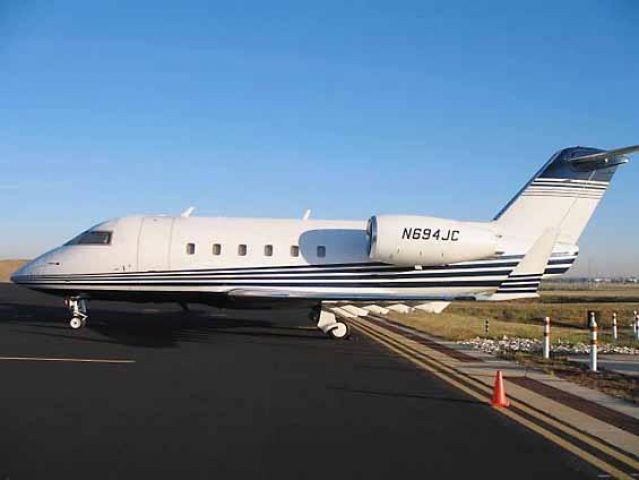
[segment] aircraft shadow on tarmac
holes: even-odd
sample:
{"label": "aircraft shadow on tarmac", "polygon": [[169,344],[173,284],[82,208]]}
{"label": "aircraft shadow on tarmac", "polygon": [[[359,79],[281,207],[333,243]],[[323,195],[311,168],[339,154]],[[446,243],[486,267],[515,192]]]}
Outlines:
{"label": "aircraft shadow on tarmac", "polygon": [[[308,314],[295,315],[295,320],[287,322],[275,321],[259,318],[249,318],[242,312],[232,312],[216,310],[191,311],[187,312],[166,309],[149,309],[142,306],[103,309],[98,306],[90,309],[90,317],[86,327],[80,331],[71,331],[65,321],[68,316],[67,310],[61,307],[10,303],[3,302],[4,311],[0,311],[0,322],[7,322],[19,326],[22,333],[51,336],[89,342],[114,343],[135,346],[158,348],[167,348],[176,347],[179,342],[191,342],[210,343],[212,335],[228,334],[252,337],[273,337],[292,338],[310,341],[318,341],[326,338],[307,320],[309,329],[301,326]],[[291,317],[291,312],[270,311],[266,315]],[[249,316],[257,316],[252,311]]]}

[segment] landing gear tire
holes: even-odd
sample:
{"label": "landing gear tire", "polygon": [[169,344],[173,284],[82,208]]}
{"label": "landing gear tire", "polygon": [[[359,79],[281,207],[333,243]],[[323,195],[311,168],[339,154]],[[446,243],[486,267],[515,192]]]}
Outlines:
{"label": "landing gear tire", "polygon": [[350,333],[350,329],[345,323],[341,322],[337,322],[332,329],[328,331],[328,335],[334,339],[343,339],[348,337]]}
{"label": "landing gear tire", "polygon": [[69,322],[70,328],[74,330],[78,330],[84,327],[86,323],[88,317],[87,312],[87,304],[86,299],[79,297],[68,297],[65,299],[65,303],[71,314],[71,318]]}
{"label": "landing gear tire", "polygon": [[79,317],[72,317],[69,323],[69,326],[74,330],[78,330],[84,327],[86,323],[87,322],[83,319]]}

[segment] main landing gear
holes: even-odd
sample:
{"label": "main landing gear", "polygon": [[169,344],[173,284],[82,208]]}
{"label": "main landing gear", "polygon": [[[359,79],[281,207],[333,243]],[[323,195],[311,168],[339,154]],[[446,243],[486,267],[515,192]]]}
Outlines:
{"label": "main landing gear", "polygon": [[77,330],[83,328],[86,324],[88,318],[87,311],[87,307],[86,300],[80,297],[69,297],[65,299],[65,303],[72,315],[72,317],[69,322],[69,325],[72,329]]}
{"label": "main landing gear", "polygon": [[344,339],[348,337],[350,333],[350,329],[346,323],[337,321],[335,315],[331,312],[322,309],[321,304],[312,310],[311,317],[317,323],[317,327],[331,338],[336,339]]}

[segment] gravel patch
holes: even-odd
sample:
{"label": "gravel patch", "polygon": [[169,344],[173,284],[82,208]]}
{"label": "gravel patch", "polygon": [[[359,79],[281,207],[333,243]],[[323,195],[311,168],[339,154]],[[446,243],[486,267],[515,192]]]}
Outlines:
{"label": "gravel patch", "polygon": [[[542,341],[536,339],[522,338],[515,337],[511,338],[506,336],[498,340],[476,337],[472,340],[458,341],[459,345],[469,346],[477,350],[492,354],[504,352],[528,352],[532,353],[541,352],[543,347]],[[590,350],[590,346],[585,343],[570,343],[561,341],[551,345],[552,352],[556,354],[587,354]],[[600,343],[598,346],[598,353],[603,354],[639,355],[639,348],[620,346],[609,343]]]}

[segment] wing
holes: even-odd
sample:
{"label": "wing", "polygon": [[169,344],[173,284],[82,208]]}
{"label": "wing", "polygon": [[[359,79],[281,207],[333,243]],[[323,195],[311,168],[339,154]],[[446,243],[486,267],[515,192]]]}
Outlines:
{"label": "wing", "polygon": [[243,298],[250,299],[258,299],[301,300],[305,299],[323,301],[340,300],[386,300],[390,301],[403,300],[449,300],[466,298],[469,299],[475,298],[467,295],[463,297],[455,296],[432,296],[403,294],[377,293],[342,293],[305,290],[267,289],[252,289],[241,288],[231,290],[227,292],[227,296],[237,299]]}

